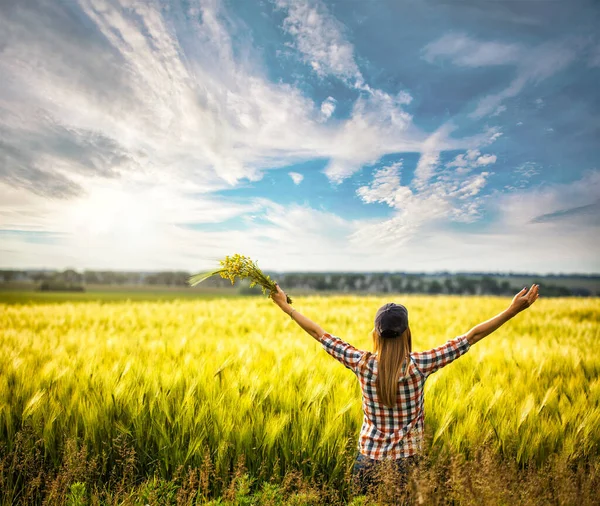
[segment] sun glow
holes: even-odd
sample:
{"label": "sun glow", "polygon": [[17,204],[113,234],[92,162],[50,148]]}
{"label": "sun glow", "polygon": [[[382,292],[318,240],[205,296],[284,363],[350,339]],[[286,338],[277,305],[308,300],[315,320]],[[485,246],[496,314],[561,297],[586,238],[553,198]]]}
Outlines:
{"label": "sun glow", "polygon": [[73,233],[88,237],[91,241],[102,240],[114,241],[126,250],[146,248],[152,243],[155,232],[155,225],[158,214],[153,198],[152,192],[136,192],[125,189],[117,185],[90,187],[88,194],[80,198],[69,207],[67,221],[71,226]]}

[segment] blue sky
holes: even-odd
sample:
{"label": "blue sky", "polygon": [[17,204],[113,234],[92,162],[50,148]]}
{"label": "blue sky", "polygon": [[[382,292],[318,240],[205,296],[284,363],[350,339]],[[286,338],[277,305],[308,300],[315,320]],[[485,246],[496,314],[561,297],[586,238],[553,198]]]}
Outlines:
{"label": "blue sky", "polygon": [[203,270],[234,251],[251,256],[267,269],[303,271],[391,271],[600,272],[600,93],[600,6],[595,2],[495,2],[303,0],[149,2],[30,0],[0,4],[0,217],[0,268],[176,269]]}

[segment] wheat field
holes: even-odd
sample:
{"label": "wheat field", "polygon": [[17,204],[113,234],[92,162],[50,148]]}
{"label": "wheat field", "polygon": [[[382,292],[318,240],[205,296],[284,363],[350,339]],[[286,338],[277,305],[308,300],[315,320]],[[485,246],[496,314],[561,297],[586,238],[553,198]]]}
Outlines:
{"label": "wheat field", "polygon": [[[136,475],[171,478],[177,469],[201,467],[209,454],[214,470],[210,493],[218,497],[241,456],[249,477],[270,473],[282,477],[291,470],[347,493],[347,476],[352,463],[362,419],[360,391],[355,375],[331,357],[269,300],[261,297],[194,300],[0,304],[0,439],[3,455],[10,455],[24,427],[42,450],[47,469],[61,469],[66,439],[74,438],[87,448],[87,457],[103,455],[105,466],[115,465],[114,441],[120,437],[128,441],[136,456]],[[568,464],[583,462],[597,464],[600,453],[600,299],[542,299],[427,380],[425,390],[426,452],[433,461],[451,453],[469,460],[483,444],[520,469],[539,468],[552,457]],[[294,306],[326,330],[362,349],[373,349],[368,337],[377,308],[391,299],[408,307],[414,350],[427,350],[463,333],[509,306],[508,298],[398,295],[384,297],[328,296],[297,297]],[[28,486],[26,477],[4,461],[0,474],[13,499]]]}

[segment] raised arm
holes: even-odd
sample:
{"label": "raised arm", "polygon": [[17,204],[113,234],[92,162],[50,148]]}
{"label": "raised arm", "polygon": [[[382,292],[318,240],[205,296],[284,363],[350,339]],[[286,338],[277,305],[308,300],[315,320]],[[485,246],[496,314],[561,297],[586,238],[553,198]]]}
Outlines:
{"label": "raised arm", "polygon": [[539,285],[533,284],[529,290],[525,288],[515,295],[509,307],[494,317],[486,321],[475,326],[468,332],[465,335],[471,346],[493,332],[517,314],[532,305],[539,296]]}
{"label": "raised arm", "polygon": [[271,293],[270,296],[275,304],[287,314],[304,330],[315,339],[319,341],[325,332],[320,326],[293,308],[288,304],[286,294],[277,284],[277,292]]}

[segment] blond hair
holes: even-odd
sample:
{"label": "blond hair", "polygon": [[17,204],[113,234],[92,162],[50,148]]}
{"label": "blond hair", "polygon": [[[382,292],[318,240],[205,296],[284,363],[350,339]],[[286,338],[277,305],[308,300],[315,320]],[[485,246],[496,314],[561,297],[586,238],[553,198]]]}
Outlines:
{"label": "blond hair", "polygon": [[[379,403],[391,408],[397,405],[398,384],[399,378],[407,378],[410,361],[410,353],[412,350],[412,342],[410,328],[409,327],[399,336],[395,338],[382,338],[375,329],[371,330],[370,335],[373,340],[375,353],[377,353],[378,373],[376,380],[376,390]],[[368,359],[372,354],[368,352],[363,356],[363,360]]]}

